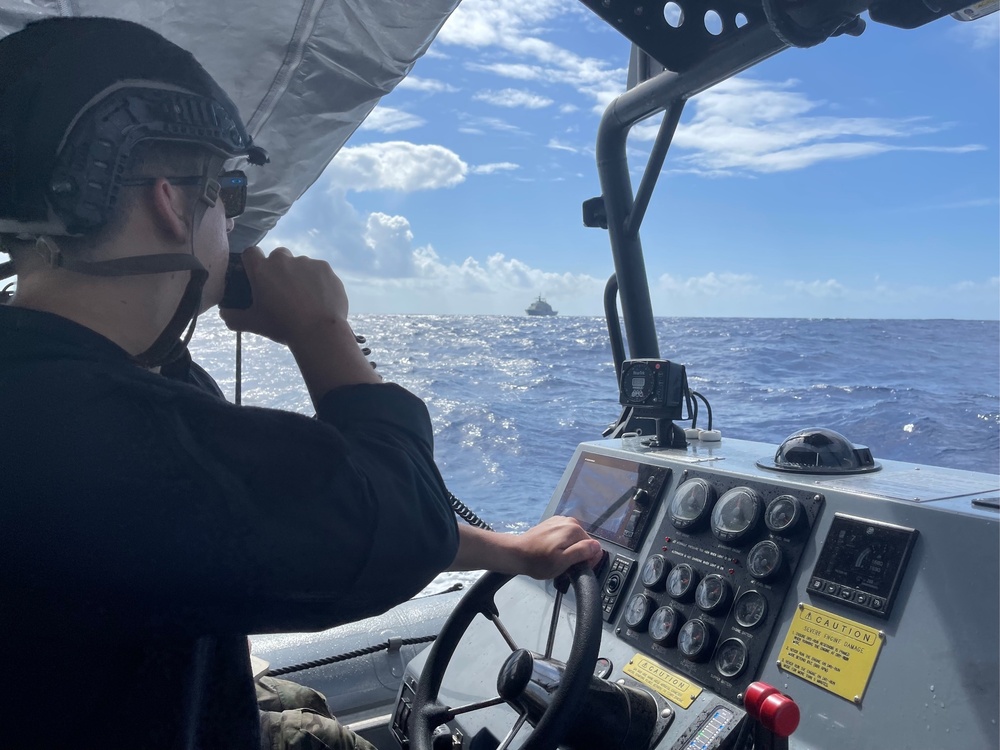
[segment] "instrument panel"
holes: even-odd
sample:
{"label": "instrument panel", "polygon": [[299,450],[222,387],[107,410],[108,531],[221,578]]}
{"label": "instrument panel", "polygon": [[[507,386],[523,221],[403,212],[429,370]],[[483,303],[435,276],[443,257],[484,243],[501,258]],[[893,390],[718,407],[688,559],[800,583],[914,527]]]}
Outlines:
{"label": "instrument panel", "polygon": [[[881,471],[848,477],[770,472],[756,461],[773,447],[737,440],[679,450],[654,450],[616,439],[581,444],[572,458],[544,513],[577,516],[609,553],[598,573],[605,624],[594,679],[625,688],[642,688],[657,699],[665,726],[650,742],[650,750],[681,750],[695,745],[732,748],[751,721],[742,699],[755,681],[792,699],[803,717],[788,744],[796,750],[817,750],[833,746],[996,747],[998,620],[996,532],[1000,516],[987,500],[996,494],[997,476],[884,461]],[[576,627],[571,605],[557,613],[554,583],[513,579],[494,602],[518,646],[541,653],[552,647],[550,623],[560,622],[555,652]],[[456,665],[447,705],[492,705],[496,681],[478,665],[484,653],[505,660],[511,648],[487,621],[469,642],[470,661]],[[505,704],[455,718],[455,729],[494,748],[510,732],[517,713]],[[611,725],[626,727],[630,710],[622,710]],[[418,673],[423,662],[418,656],[408,669]],[[975,660],[955,657],[958,653],[975,653]]]}
{"label": "instrument panel", "polygon": [[666,500],[665,516],[653,533],[648,555],[638,563],[638,574],[627,593],[614,633],[675,671],[689,676],[733,702],[754,678],[799,563],[803,549],[824,502],[823,494],[688,469],[678,477],[678,486]]}

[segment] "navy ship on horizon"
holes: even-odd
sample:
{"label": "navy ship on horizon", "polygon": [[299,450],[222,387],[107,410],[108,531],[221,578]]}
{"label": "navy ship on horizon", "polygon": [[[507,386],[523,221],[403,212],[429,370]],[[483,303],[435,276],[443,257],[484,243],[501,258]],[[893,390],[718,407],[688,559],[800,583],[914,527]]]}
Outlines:
{"label": "navy ship on horizon", "polygon": [[553,316],[557,315],[557,311],[553,310],[551,306],[539,295],[536,301],[533,301],[526,310],[526,314],[530,316]]}

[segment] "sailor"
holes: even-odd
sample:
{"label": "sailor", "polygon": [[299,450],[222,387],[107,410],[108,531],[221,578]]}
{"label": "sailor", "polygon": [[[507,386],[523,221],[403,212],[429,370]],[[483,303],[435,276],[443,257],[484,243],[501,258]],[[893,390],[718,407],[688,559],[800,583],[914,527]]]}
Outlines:
{"label": "sailor", "polygon": [[[455,522],[433,455],[431,423],[422,401],[397,386],[382,382],[356,344],[343,285],[327,264],[278,249],[268,255],[253,247],[244,256],[254,304],[223,314],[229,326],[266,336],[290,348],[316,408],[317,417],[229,404],[184,346],[197,316],[222,299],[233,218],[242,210],[246,183],[225,162],[263,169],[268,157],[248,134],[232,101],[190,54],[143,26],[112,19],[58,18],[35,22],[0,41],[0,239],[17,272],[16,295],[0,309],[0,539],[3,664],[19,695],[1,744],[9,747],[258,748],[262,738],[247,649],[247,634],[322,629],[384,611],[416,593],[442,570],[487,568],[545,578],[600,555],[600,547],[572,519],[554,518],[520,536],[492,534]],[[334,725],[328,747],[368,747],[367,743]],[[321,715],[305,712],[306,732],[318,731]]]}

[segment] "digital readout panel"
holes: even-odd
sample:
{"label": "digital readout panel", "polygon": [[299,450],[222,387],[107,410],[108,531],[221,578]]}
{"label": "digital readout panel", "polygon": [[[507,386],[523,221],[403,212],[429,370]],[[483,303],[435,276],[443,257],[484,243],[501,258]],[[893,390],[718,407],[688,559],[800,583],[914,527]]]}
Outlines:
{"label": "digital readout panel", "polygon": [[670,470],[664,467],[654,466],[625,459],[584,452],[580,455],[554,513],[576,518],[591,535],[635,551],[639,547],[649,519],[653,514]]}
{"label": "digital readout panel", "polygon": [[864,611],[884,617],[888,616],[910,554],[918,534],[915,529],[837,513],[832,522],[810,580],[809,589],[811,593],[837,600]]}

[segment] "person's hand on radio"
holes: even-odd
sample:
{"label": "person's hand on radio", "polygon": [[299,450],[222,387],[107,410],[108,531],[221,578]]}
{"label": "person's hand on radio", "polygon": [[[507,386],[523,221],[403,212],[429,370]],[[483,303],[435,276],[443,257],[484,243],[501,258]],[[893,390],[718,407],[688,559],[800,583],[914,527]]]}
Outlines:
{"label": "person's hand on radio", "polygon": [[314,403],[333,388],[348,384],[381,382],[357,344],[354,333],[347,321],[349,302],[343,283],[327,262],[303,256],[294,256],[287,248],[279,247],[267,256],[257,247],[251,247],[243,252],[243,262],[252,292],[253,302],[248,309],[222,308],[219,313],[230,329],[255,333],[287,346],[295,357]]}

